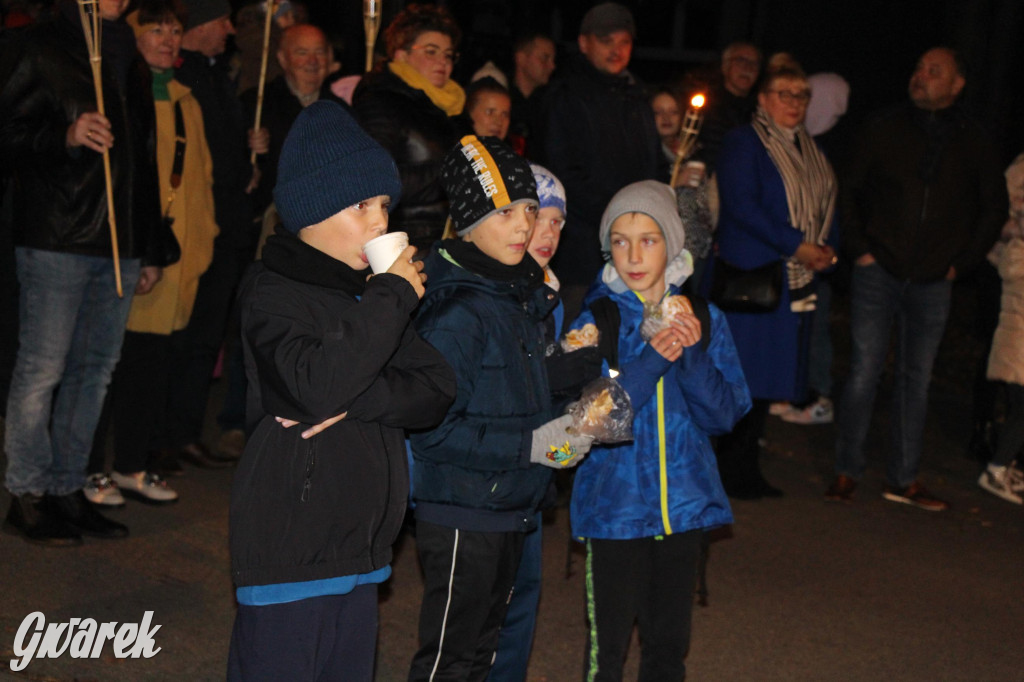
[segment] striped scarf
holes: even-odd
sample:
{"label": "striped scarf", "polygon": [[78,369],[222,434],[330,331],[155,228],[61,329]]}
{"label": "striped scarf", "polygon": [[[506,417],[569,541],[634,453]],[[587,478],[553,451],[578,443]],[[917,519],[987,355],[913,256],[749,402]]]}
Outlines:
{"label": "striped scarf", "polygon": [[[795,131],[795,137],[799,144],[799,149],[787,132],[775,123],[764,109],[759,106],[751,123],[783,180],[791,224],[804,233],[803,242],[823,245],[828,236],[835,210],[837,190],[834,171],[802,124]],[[792,311],[797,312],[813,310],[815,306],[814,272],[792,257],[786,261]]]}

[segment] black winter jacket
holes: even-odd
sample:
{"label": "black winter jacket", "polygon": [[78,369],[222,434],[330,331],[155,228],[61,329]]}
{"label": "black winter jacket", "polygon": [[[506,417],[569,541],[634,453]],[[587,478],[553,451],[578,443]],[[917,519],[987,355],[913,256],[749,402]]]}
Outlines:
{"label": "black winter jacket", "polygon": [[251,260],[259,230],[253,226],[252,197],[245,191],[252,175],[247,137],[247,131],[254,121],[247,120],[226,66],[220,61],[213,63],[202,53],[183,49],[175,69],[175,80],[189,87],[200,106],[213,166],[215,220],[220,230],[215,243],[217,249],[226,248],[242,251]]}
{"label": "black winter jacket", "polygon": [[643,89],[628,72],[615,76],[601,73],[580,55],[569,61],[564,73],[550,85],[545,100],[542,162],[564,183],[571,214],[562,232],[562,242],[553,266],[563,284],[590,285],[603,264],[598,236],[600,219],[607,204],[618,190],[631,183],[646,179],[668,180],[668,163],[663,154],[652,111]]}
{"label": "black winter jacket", "polygon": [[382,71],[367,74],[360,82],[353,95],[353,108],[360,125],[389,152],[398,167],[402,185],[402,200],[390,215],[390,230],[408,232],[411,241],[422,253],[441,237],[448,212],[448,201],[440,182],[440,169],[443,156],[458,142],[456,124],[420,90],[411,87],[385,67]]}
{"label": "black winter jacket", "polygon": [[552,469],[529,462],[533,429],[553,418],[545,364],[544,319],[557,303],[556,292],[543,285],[531,290],[524,282],[501,282],[478,276],[447,259],[446,252],[435,249],[427,258],[428,288],[415,323],[422,337],[438,349],[454,369],[458,390],[451,409],[437,428],[410,436],[414,459],[413,490],[417,519],[470,531],[526,531],[532,528],[533,516],[547,489]]}
{"label": "black winter jacket", "polygon": [[[357,302],[341,264],[289,234],[280,233],[267,240],[262,261],[254,265],[243,286],[240,300],[248,392],[247,423],[249,438],[233,484],[230,511],[231,572],[237,587],[314,580],[371,572],[390,563],[392,545],[402,524],[408,493],[408,473],[403,428],[427,428],[439,422],[455,394],[454,376],[441,355],[416,334],[409,318],[418,301],[409,283],[392,274],[374,276]],[[347,410],[346,418],[306,441],[301,438],[302,425],[286,429],[275,421],[275,415],[314,425]]]}
{"label": "black winter jacket", "polygon": [[840,210],[844,246],[852,260],[869,252],[884,269],[899,279],[921,282],[940,280],[952,265],[960,275],[978,264],[995,241],[1006,216],[1007,196],[997,153],[982,129],[956,106],[934,112],[924,111],[908,103],[874,118],[859,135],[847,172],[840,182]]}
{"label": "black winter jacket", "polygon": [[[64,12],[52,20],[29,28],[9,42],[0,56],[0,156],[3,173],[10,175],[13,184],[11,214],[17,246],[90,256],[112,257],[102,155],[84,147],[69,150],[66,146],[66,131],[81,113],[98,110],[82,25],[73,23]],[[150,71],[137,55],[128,69],[125,87],[106,58],[102,61],[105,114],[111,123],[114,143],[109,153],[113,182],[119,253],[122,258],[144,258],[160,218],[154,135],[155,120]],[[125,24],[104,21],[108,31],[132,32]]]}

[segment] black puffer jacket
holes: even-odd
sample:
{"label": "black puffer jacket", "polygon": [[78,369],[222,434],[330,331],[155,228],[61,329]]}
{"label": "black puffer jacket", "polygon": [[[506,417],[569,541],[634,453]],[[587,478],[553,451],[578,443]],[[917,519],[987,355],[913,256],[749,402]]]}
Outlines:
{"label": "black puffer jacket", "polygon": [[[0,158],[14,185],[11,210],[17,246],[100,257],[112,256],[102,155],[83,147],[70,150],[66,147],[66,131],[81,113],[97,110],[92,74],[82,28],[62,12],[54,20],[29,28],[11,42],[0,57]],[[144,257],[161,215],[155,161],[153,100],[149,70],[137,55],[126,71],[124,84],[108,59],[102,60],[105,113],[111,124],[114,141],[110,154],[119,249],[121,258]],[[104,31],[122,41],[131,39],[131,29],[122,23],[104,22]]]}
{"label": "black puffer jacket", "polygon": [[532,286],[526,281],[497,281],[475,274],[455,263],[442,242],[424,261],[429,285],[416,321],[417,330],[452,364],[458,387],[456,400],[438,428],[410,436],[414,459],[413,488],[417,518],[428,522],[473,531],[501,532],[530,530],[536,510],[550,482],[552,469],[530,462],[533,429],[553,418],[545,361],[544,320],[558,302],[556,292],[541,284]]}
{"label": "black puffer jacket", "polygon": [[[249,438],[233,483],[230,510],[231,573],[237,587],[316,580],[372,572],[390,563],[392,547],[403,519],[409,489],[403,428],[427,428],[439,422],[455,395],[455,376],[440,354],[417,335],[409,318],[418,301],[409,283],[388,273],[373,277],[357,302],[350,269],[283,231],[267,240],[262,261],[253,266],[240,295],[246,374],[248,379],[247,422]],[[311,439],[301,439],[302,426],[285,429],[275,421],[275,415],[314,425],[345,411],[348,416]]]}
{"label": "black puffer jacket", "polygon": [[423,252],[441,237],[448,212],[448,201],[440,182],[441,160],[457,141],[456,124],[420,90],[411,87],[385,67],[383,71],[372,73],[363,78],[353,95],[353,108],[360,125],[388,151],[398,166],[403,188],[401,201],[390,216],[390,230],[407,232],[412,243]]}

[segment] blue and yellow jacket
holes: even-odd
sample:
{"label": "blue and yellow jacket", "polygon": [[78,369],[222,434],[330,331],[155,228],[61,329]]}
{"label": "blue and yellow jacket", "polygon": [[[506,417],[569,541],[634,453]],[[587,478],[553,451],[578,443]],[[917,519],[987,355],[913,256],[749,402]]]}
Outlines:
{"label": "blue and yellow jacket", "polygon": [[[708,436],[727,433],[751,407],[751,400],[725,317],[716,307],[710,305],[711,337],[706,351],[700,343],[686,349],[680,359],[671,364],[642,340],[639,329],[643,318],[643,300],[634,292],[615,293],[601,282],[589,291],[586,303],[607,295],[617,304],[621,317],[618,342],[620,369],[618,380],[631,398],[635,415],[633,424],[634,440],[628,443],[595,446],[576,473],[571,504],[572,533],[576,538],[635,539],[709,528],[731,523],[732,515],[719,475]],[[595,319],[587,306],[571,327],[576,330]],[[680,293],[673,285],[669,294]]]}

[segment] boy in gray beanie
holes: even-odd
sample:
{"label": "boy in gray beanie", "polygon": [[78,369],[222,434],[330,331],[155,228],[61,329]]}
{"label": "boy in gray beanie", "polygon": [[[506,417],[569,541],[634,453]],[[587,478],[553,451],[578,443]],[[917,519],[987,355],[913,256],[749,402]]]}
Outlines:
{"label": "boy in gray beanie", "polygon": [[441,419],[455,395],[454,376],[442,357],[415,333],[410,317],[423,293],[422,264],[410,262],[416,250],[410,246],[387,272],[369,278],[363,244],[387,231],[389,203],[398,199],[400,184],[394,162],[337,103],[317,102],[302,111],[285,141],[275,191],[284,227],[266,241],[261,261],[249,273],[240,294],[243,343],[248,384],[247,443],[236,473],[230,505],[230,553],[238,607],[231,643],[228,680],[321,678],[372,681],[377,619],[377,585],[390,575],[391,547],[404,517],[408,485],[403,429],[431,427]]}
{"label": "boy in gray beanie", "polygon": [[[593,312],[611,303],[621,319],[616,334],[618,381],[631,398],[634,441],[613,446],[597,445],[577,470],[571,500],[572,537],[585,540],[590,577],[587,583],[589,614],[585,677],[589,679],[599,671],[610,679],[618,679],[634,623],[640,620],[641,668],[650,679],[684,680],[696,570],[702,531],[732,522],[731,510],[721,483],[709,437],[726,433],[750,408],[751,400],[724,314],[703,300],[683,301],[678,289],[692,269],[673,189],[653,180],[624,186],[612,199],[601,218],[601,247],[611,258],[586,298],[584,312],[570,327],[575,330],[594,322],[602,334],[611,333]],[[652,303],[669,324],[646,342],[639,332]]]}

